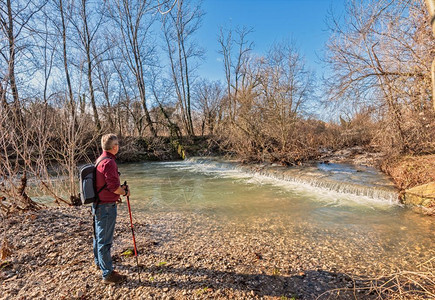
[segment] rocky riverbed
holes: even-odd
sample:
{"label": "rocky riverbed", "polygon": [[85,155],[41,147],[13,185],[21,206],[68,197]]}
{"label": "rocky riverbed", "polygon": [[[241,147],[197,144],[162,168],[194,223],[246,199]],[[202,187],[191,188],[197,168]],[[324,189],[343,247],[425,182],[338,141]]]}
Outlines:
{"label": "rocky riverbed", "polygon": [[[395,281],[385,283],[389,279],[408,280],[396,271],[396,277],[385,277],[375,282],[374,278],[392,271],[393,267],[371,261],[366,262],[366,257],[353,257],[350,253],[335,253],[333,244],[310,244],[303,240],[286,239],[268,233],[267,220],[260,220],[242,232],[230,222],[224,224],[216,220],[212,214],[182,213],[175,212],[134,214],[135,230],[139,253],[140,282],[135,258],[127,253],[133,248],[128,216],[125,207],[118,210],[118,219],[112,252],[117,271],[128,275],[128,282],[112,286],[102,285],[100,271],[93,266],[92,241],[92,220],[89,207],[73,207],[68,208],[49,208],[16,216],[2,221],[0,236],[2,242],[0,268],[1,299],[350,299],[377,299],[382,292],[383,299],[394,298],[404,295],[415,299],[428,297],[424,289],[435,294],[434,287],[429,286],[433,279],[433,261],[425,265],[426,279],[417,278],[418,285],[405,285],[398,289]],[[366,241],[360,241],[368,247],[372,246]],[[410,289],[418,292],[406,294]]]}

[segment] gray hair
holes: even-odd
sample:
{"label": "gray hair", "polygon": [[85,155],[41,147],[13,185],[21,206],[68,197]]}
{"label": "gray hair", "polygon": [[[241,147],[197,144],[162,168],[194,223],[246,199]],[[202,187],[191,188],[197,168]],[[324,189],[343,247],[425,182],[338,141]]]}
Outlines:
{"label": "gray hair", "polygon": [[103,150],[108,151],[106,150],[111,150],[114,146],[115,142],[119,141],[118,140],[118,137],[114,134],[113,133],[109,133],[102,136],[101,141],[101,145]]}

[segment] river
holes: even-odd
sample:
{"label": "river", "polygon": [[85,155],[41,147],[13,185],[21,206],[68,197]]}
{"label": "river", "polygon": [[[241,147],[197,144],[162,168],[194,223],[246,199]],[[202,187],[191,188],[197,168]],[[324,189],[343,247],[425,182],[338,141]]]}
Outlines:
{"label": "river", "polygon": [[372,168],[333,164],[291,169],[278,167],[265,172],[214,159],[193,159],[184,161],[166,162],[151,162],[120,165],[121,179],[127,180],[131,190],[131,205],[134,213],[154,214],[171,213],[192,214],[213,220],[213,224],[196,224],[211,231],[230,230],[236,235],[267,239],[269,243],[286,244],[280,255],[292,258],[291,248],[296,247],[313,260],[309,263],[311,268],[350,270],[355,274],[378,274],[386,270],[403,269],[413,269],[420,263],[425,263],[435,257],[435,218],[418,214],[397,202],[397,193],[389,179]]}

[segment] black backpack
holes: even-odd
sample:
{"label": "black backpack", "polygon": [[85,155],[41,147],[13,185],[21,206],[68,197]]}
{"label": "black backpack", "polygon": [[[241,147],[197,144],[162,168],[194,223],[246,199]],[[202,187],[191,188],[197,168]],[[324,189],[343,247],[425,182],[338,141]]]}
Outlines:
{"label": "black backpack", "polygon": [[106,183],[100,190],[97,191],[96,186],[96,170],[100,162],[106,159],[112,159],[109,157],[104,157],[95,163],[97,164],[88,164],[81,167],[79,171],[80,189],[80,197],[82,204],[90,204],[98,201],[98,196],[101,191],[106,187]]}

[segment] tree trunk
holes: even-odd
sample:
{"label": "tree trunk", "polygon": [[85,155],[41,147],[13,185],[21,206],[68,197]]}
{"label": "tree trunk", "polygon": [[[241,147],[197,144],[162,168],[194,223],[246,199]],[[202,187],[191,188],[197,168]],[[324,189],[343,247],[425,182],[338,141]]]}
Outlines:
{"label": "tree trunk", "polygon": [[93,84],[92,77],[92,66],[89,53],[89,50],[87,49],[88,69],[87,76],[88,74],[88,80],[90,96],[91,103],[93,111],[95,124],[98,131],[102,130],[101,129],[101,124],[100,122],[96,104],[95,100]]}
{"label": "tree trunk", "polygon": [[172,52],[173,51],[171,46],[170,39],[168,33],[165,28],[164,35],[165,33],[165,38],[168,49],[168,53],[171,67],[171,71],[176,91],[179,104],[180,105],[182,122],[185,128],[187,128],[187,121],[183,103],[183,97],[180,89],[180,85],[177,78],[177,72],[175,68],[175,63],[174,58]]}
{"label": "tree trunk", "polygon": [[99,83],[101,87],[107,106],[107,112],[106,116],[109,124],[110,130],[111,131],[115,129],[115,126],[112,115],[113,114],[113,110],[112,106],[110,102],[110,98],[109,89],[110,81],[104,69],[104,67],[100,61],[98,64],[97,62],[97,70]]}
{"label": "tree trunk", "polygon": [[72,88],[71,83],[68,66],[67,56],[66,43],[66,28],[64,15],[63,6],[63,0],[59,0],[60,10],[62,25],[62,35],[63,51],[63,55],[64,69],[67,83],[69,99],[72,119],[75,120],[75,102],[73,96]]}
{"label": "tree trunk", "polygon": [[82,117],[85,113],[86,99],[86,98],[85,94],[82,94],[81,98],[79,95],[80,103],[80,114]]}
{"label": "tree trunk", "polygon": [[[129,0],[124,0],[122,3],[125,10],[124,11],[119,7],[118,7],[121,18],[121,31],[126,52],[134,54],[132,59],[130,55],[125,55],[130,68],[133,72],[135,77],[140,96],[142,107],[147,125],[150,129],[151,134],[155,137],[157,137],[157,132],[155,128],[148,109],[146,101],[146,87],[144,77],[143,65],[142,61],[143,55],[139,43],[140,36],[139,35],[141,23],[140,21],[143,17],[147,6],[147,1],[143,1],[138,9],[136,16],[131,9],[131,4]],[[140,118],[140,122],[142,122],[142,118]]]}
{"label": "tree trunk", "polygon": [[191,102],[190,85],[188,69],[187,55],[185,51],[184,42],[182,38],[181,43],[185,68],[184,70],[185,72],[185,77],[187,93],[186,98],[187,96],[186,103],[187,107],[186,108],[187,113],[188,127],[189,131],[188,132],[190,136],[194,136],[195,134],[194,135],[193,123],[191,113]]}
{"label": "tree trunk", "polygon": [[0,83],[0,99],[1,105],[4,110],[3,114],[4,113],[7,112],[8,108],[8,106],[6,100],[6,91],[3,87],[3,83],[1,81]]}
{"label": "tree trunk", "polygon": [[14,26],[13,18],[12,13],[11,0],[7,0],[7,5],[8,21],[9,25],[7,29],[8,40],[9,44],[9,62],[8,69],[9,81],[11,86],[12,94],[14,102],[14,115],[18,124],[23,124],[23,118],[21,113],[21,109],[15,75],[15,57],[16,51],[15,47]]}
{"label": "tree trunk", "polygon": [[[144,90],[142,96],[141,94],[142,105],[145,113],[145,117],[147,122],[147,124],[150,128],[151,134],[155,137],[157,137],[157,132],[155,128],[151,119],[150,114],[147,108],[146,101],[145,92]],[[143,89],[145,88],[144,86]]]}
{"label": "tree trunk", "polygon": [[86,6],[86,0],[82,0],[83,10],[83,18],[85,34],[84,39],[84,44],[86,53],[87,63],[87,68],[88,68],[87,72],[89,88],[90,98],[94,116],[94,120],[97,130],[97,131],[101,131],[101,124],[100,122],[96,104],[92,78],[92,63],[90,55],[90,46],[91,40],[89,32],[88,23],[87,25]]}

